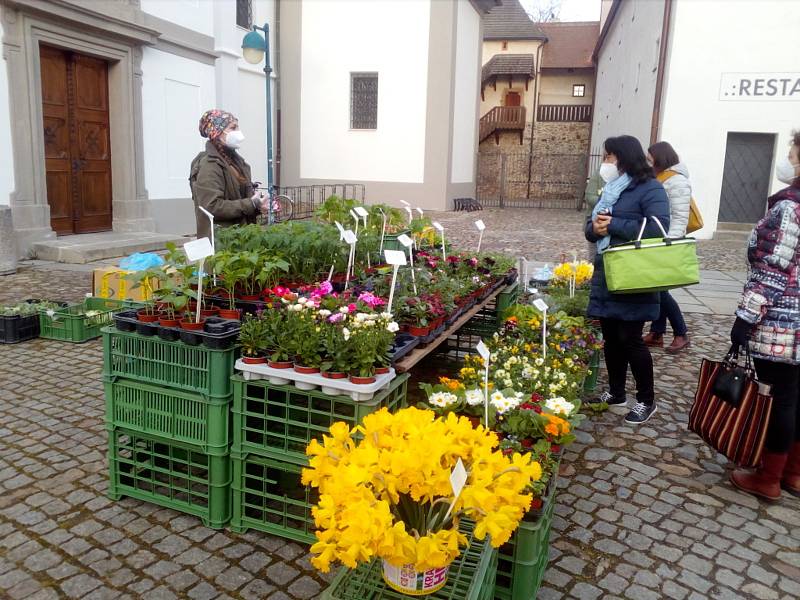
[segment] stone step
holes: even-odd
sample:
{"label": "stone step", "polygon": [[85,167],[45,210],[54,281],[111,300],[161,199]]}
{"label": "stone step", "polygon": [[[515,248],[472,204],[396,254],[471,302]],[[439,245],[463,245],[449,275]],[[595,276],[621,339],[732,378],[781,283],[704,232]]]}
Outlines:
{"label": "stone step", "polygon": [[739,230],[716,230],[713,235],[713,240],[732,241],[745,241],[749,238],[752,227],[751,225],[747,231]]}
{"label": "stone step", "polygon": [[104,232],[97,233],[60,236],[56,239],[44,241],[34,244],[33,251],[36,259],[76,264],[82,264],[103,259],[127,256],[136,252],[147,252],[163,250],[168,242],[181,244],[191,239],[175,234],[161,234],[146,232]]}

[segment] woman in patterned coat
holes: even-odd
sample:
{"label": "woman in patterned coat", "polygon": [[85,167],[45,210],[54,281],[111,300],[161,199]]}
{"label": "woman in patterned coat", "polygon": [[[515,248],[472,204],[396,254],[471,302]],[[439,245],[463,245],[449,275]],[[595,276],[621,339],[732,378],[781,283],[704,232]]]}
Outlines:
{"label": "woman in patterned coat", "polygon": [[800,131],[793,133],[792,145],[787,157],[777,160],[776,175],[779,180],[790,185],[768,198],[768,213],[757,223],[749,240],[748,251],[750,271],[736,315],[736,321],[731,331],[731,342],[737,347],[749,344],[759,381],[771,385],[773,400],[772,414],[769,422],[762,465],[753,472],[735,470],[730,479],[737,488],[770,500],[780,499],[781,488],[794,495],[800,496],[800,349],[800,282],[798,278],[800,267]]}

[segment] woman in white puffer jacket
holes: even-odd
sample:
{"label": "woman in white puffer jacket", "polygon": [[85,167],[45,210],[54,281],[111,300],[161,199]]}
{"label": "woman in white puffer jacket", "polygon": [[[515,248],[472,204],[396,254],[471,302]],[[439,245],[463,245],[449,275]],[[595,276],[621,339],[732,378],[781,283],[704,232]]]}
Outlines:
{"label": "woman in white puffer jacket", "polygon": [[[677,154],[668,142],[657,142],[648,149],[647,158],[668,195],[670,206],[670,226],[667,237],[676,238],[685,236],[689,218],[692,193],[687,167],[681,163]],[[677,303],[670,293],[665,291],[660,293],[661,309],[659,318],[652,322],[650,333],[644,337],[646,345],[654,347],[662,347],[667,320],[671,323],[674,335],[673,341],[666,351],[674,354],[691,345],[685,321]]]}

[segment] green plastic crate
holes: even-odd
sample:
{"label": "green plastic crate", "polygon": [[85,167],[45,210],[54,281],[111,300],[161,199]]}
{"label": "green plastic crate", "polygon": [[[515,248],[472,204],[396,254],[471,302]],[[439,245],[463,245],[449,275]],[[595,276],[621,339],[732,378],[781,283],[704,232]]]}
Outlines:
{"label": "green plastic crate", "polygon": [[365,416],[384,407],[394,411],[406,406],[408,374],[397,375],[385,390],[380,391],[369,401],[357,402],[346,396],[329,396],[317,390],[303,391],[291,385],[274,385],[265,380],[245,380],[239,376],[233,376],[233,407],[232,411],[233,431],[232,452],[242,454],[251,452],[304,463],[306,447],[311,439],[321,439],[333,422],[342,421],[352,427],[360,423]]}
{"label": "green plastic crate", "polygon": [[[442,589],[424,597],[433,600],[489,600],[493,597],[488,595],[493,589],[497,552],[489,543],[488,539],[482,541],[475,539],[471,523],[462,519],[461,530],[468,538],[469,544],[450,566],[446,584]],[[353,569],[341,568],[332,583],[320,596],[320,600],[403,600],[410,597],[393,590],[384,583],[382,576],[382,563],[377,559]]]}
{"label": "green plastic crate", "polygon": [[593,354],[590,360],[589,369],[590,367],[590,372],[584,381],[583,390],[584,394],[590,394],[595,392],[597,388],[598,378],[601,362],[602,350],[596,350]]}
{"label": "green plastic crate", "polygon": [[179,341],[166,341],[156,336],[144,336],[131,332],[121,332],[113,327],[103,328],[104,363],[103,374],[106,378],[118,377],[204,395],[214,399],[227,399],[232,392],[231,377],[236,356],[236,349],[215,350],[202,345],[191,346]]}
{"label": "green plastic crate", "polygon": [[495,587],[495,597],[502,600],[535,600],[540,585],[549,560],[549,538],[555,503],[555,492],[557,484],[557,475],[553,475],[547,498],[541,516],[534,521],[522,521],[510,540],[500,548]]}
{"label": "green plastic crate", "polygon": [[204,454],[201,449],[195,446],[115,428],[109,431],[109,497],[116,500],[124,496],[140,499],[181,512],[198,516],[208,528],[221,529],[229,522],[231,511],[230,482],[230,457]]}
{"label": "green plastic crate", "polygon": [[223,399],[210,399],[200,395],[123,379],[113,378],[104,382],[106,406],[106,425],[113,427],[120,427],[127,430],[199,446],[206,454],[225,455],[229,450],[229,435],[231,395]]}
{"label": "green plastic crate", "polygon": [[[70,305],[54,311],[41,309],[39,314],[40,326],[40,337],[50,339],[80,343],[99,337],[103,328],[112,323],[113,312],[142,305],[137,302],[90,297],[79,303]],[[100,313],[87,318],[85,311],[97,311]]]}
{"label": "green plastic crate", "polygon": [[501,321],[503,313],[507,308],[516,303],[520,294],[521,288],[519,284],[519,279],[513,283],[506,286],[496,297],[496,312],[498,324],[499,325]]}
{"label": "green plastic crate", "polygon": [[318,500],[317,490],[301,484],[301,472],[305,465],[252,454],[242,456],[232,453],[231,458],[233,474],[232,493],[232,515],[230,525],[232,531],[240,533],[252,528],[267,533],[305,543],[313,543],[315,526],[311,508]]}

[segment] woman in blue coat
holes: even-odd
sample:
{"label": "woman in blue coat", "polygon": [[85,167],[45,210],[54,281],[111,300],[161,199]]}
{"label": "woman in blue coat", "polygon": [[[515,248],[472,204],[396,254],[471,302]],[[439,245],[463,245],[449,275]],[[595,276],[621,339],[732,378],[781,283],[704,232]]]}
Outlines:
{"label": "woman in blue coat", "polygon": [[632,425],[646,422],[656,411],[654,389],[652,356],[642,337],[644,323],[658,318],[660,306],[658,293],[629,294],[616,294],[609,292],[606,284],[602,254],[609,246],[637,239],[644,218],[648,219],[643,238],[664,236],[653,218],[657,218],[665,230],[669,230],[670,212],[669,201],[663,186],[656,180],[639,141],[630,135],[608,138],[604,143],[604,158],[599,172],[605,183],[601,197],[586,224],[585,235],[588,241],[596,243],[597,253],[588,310],[588,316],[600,319],[605,344],[604,349],[610,389],[602,394],[599,401],[614,405],[626,405],[626,379],[629,365],[636,383],[637,401],[624,420]]}

